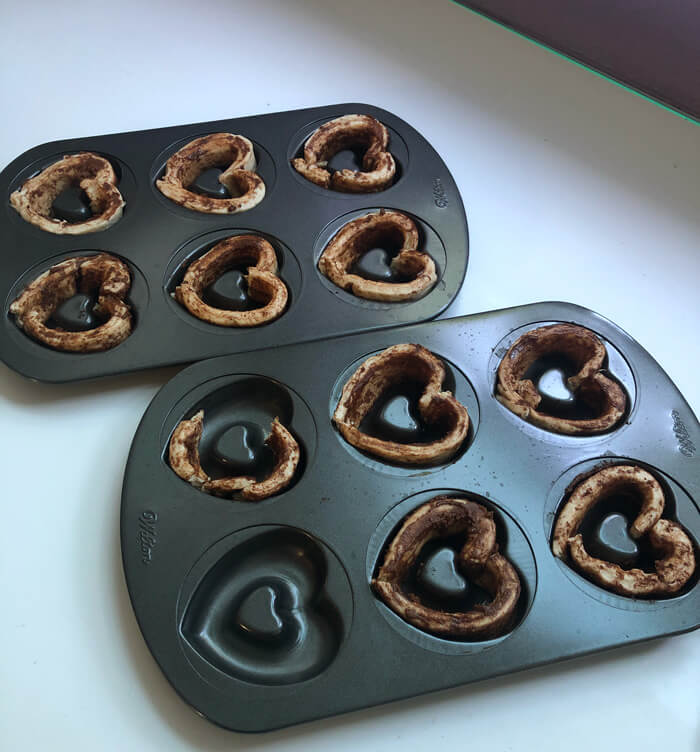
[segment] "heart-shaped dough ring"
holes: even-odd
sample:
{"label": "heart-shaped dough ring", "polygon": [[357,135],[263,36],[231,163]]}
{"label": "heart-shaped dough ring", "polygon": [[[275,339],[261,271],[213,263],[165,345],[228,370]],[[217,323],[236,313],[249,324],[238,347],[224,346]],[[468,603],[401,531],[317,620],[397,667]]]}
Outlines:
{"label": "heart-shaped dough ring", "polygon": [[[419,507],[405,518],[399,530],[388,545],[383,562],[371,584],[374,591],[388,607],[403,619],[419,629],[440,636],[455,638],[486,639],[497,637],[507,631],[512,622],[521,591],[520,580],[516,571],[507,559],[498,552],[493,514],[480,504],[466,499],[438,496]],[[431,540],[459,535],[464,535],[465,541],[456,558],[458,568],[464,572],[470,581],[487,591],[492,597],[491,602],[477,605],[467,612],[453,612],[438,610],[423,603],[418,595],[407,593],[402,585],[415,565],[424,546]]]}
{"label": "heart-shaped dough ring", "polygon": [[[104,253],[99,255],[70,258],[53,266],[29,284],[10,306],[10,313],[16,317],[17,324],[31,337],[54,349],[72,352],[94,352],[108,350],[125,340],[132,331],[132,318],[130,308],[125,299],[131,284],[131,276],[126,264],[114,256]],[[47,322],[61,304],[78,293],[97,293],[97,302],[93,309],[99,316],[108,318],[105,322],[93,329],[73,332],[47,326]]]}
{"label": "heart-shaped dough ring", "polygon": [[[267,240],[257,235],[236,235],[223,240],[189,266],[180,285],[175,289],[174,298],[197,318],[219,326],[236,327],[255,327],[275,320],[284,312],[288,299],[287,287],[277,274],[278,268],[275,250]],[[263,303],[262,307],[250,310],[230,310],[216,308],[205,303],[202,298],[205,289],[229,269],[244,264],[249,264],[245,277],[248,287],[248,296],[254,300]]]}
{"label": "heart-shaped dough ring", "polygon": [[[204,213],[217,214],[230,214],[250,210],[262,201],[265,195],[265,184],[255,171],[257,165],[253,146],[250,140],[242,136],[228,133],[216,133],[198,138],[185,145],[168,159],[164,176],[156,182],[157,188],[172,201],[188,209]],[[188,189],[201,173],[211,168],[225,166],[225,170],[219,175],[218,180],[231,194],[231,198],[213,198]]]}
{"label": "heart-shaped dough ring", "polygon": [[[303,157],[292,159],[292,165],[303,177],[321,187],[341,192],[356,193],[378,192],[390,186],[394,179],[396,171],[395,161],[388,151],[389,135],[385,126],[372,116],[354,114],[339,117],[323,124],[307,139],[304,146]],[[361,171],[346,169],[336,171],[332,173],[327,169],[329,160],[340,151],[359,147],[365,147]]]}
{"label": "heart-shaped dough ring", "polygon": [[[10,196],[11,204],[24,220],[37,226],[47,232],[66,235],[78,235],[105,230],[121,218],[125,202],[116,186],[117,178],[113,168],[108,160],[93,153],[85,152],[65,156],[28,180]],[[77,222],[70,222],[52,217],[52,204],[64,190],[78,185],[88,196],[92,215],[89,219]]]}
{"label": "heart-shaped dough ring", "polygon": [[[397,302],[417,299],[433,286],[437,280],[435,264],[428,254],[417,250],[419,239],[418,230],[414,221],[403,213],[383,209],[379,212],[369,213],[350,221],[340,229],[325,248],[318,262],[319,270],[336,285],[358,297],[376,301]],[[349,271],[364,254],[376,247],[397,246],[400,250],[391,261],[391,269],[402,276],[409,277],[410,281],[397,283],[370,280]]]}
{"label": "heart-shaped dough ring", "polygon": [[[590,435],[605,431],[616,425],[623,416],[627,401],[625,393],[616,382],[601,372],[606,356],[606,350],[602,341],[591,331],[583,327],[570,324],[556,324],[531,330],[523,335],[511,346],[499,365],[496,397],[507,408],[525,420],[549,431],[572,435]],[[532,381],[524,377],[529,368],[541,357],[554,354],[562,354],[569,358],[579,371],[567,379],[567,384],[578,397],[597,411],[597,417],[586,419],[556,417],[537,410],[542,398]]]}
{"label": "heart-shaped dough ring", "polygon": [[[560,512],[554,528],[552,547],[554,555],[565,561],[569,555],[574,567],[596,584],[621,595],[633,597],[669,595],[680,590],[691,577],[695,569],[695,557],[692,543],[680,525],[667,519],[661,519],[665,503],[663,490],[653,475],[638,466],[618,465],[600,470],[576,485]],[[626,570],[616,564],[590,556],[585,549],[582,536],[578,530],[588,512],[600,501],[620,491],[632,492],[641,500],[641,510],[629,529],[631,537],[638,540],[646,535],[651,546],[660,556],[654,563],[656,572],[652,573],[636,568]]]}
{"label": "heart-shaped dough ring", "polygon": [[[415,344],[400,344],[391,347],[365,360],[345,385],[333,416],[333,421],[345,439],[356,448],[390,461],[410,465],[422,465],[446,461],[457,452],[467,436],[469,425],[467,409],[448,391],[441,390],[446,373],[442,361],[427,349]],[[443,437],[429,443],[404,444],[380,439],[362,432],[359,426],[375,403],[389,387],[403,383],[407,378],[423,383],[423,391],[418,402],[419,413],[427,424],[443,423],[446,432]]]}
{"label": "heart-shaped dough ring", "polygon": [[300,457],[300,449],[297,441],[287,429],[275,418],[272,423],[270,433],[264,442],[272,451],[275,457],[275,464],[268,476],[258,482],[253,476],[232,476],[212,480],[200,465],[199,446],[203,428],[204,411],[200,410],[190,419],[181,421],[173,432],[169,444],[169,463],[174,472],[180,477],[195,487],[207,493],[220,496],[229,496],[236,491],[241,491],[242,498],[251,501],[257,501],[279,493],[290,483],[297,469]]}

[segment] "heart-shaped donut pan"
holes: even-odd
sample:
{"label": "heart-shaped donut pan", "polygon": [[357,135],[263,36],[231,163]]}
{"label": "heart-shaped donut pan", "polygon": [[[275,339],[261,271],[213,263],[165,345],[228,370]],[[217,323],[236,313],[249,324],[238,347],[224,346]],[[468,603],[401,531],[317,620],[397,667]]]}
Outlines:
{"label": "heart-shaped donut pan", "polygon": [[[637,518],[649,504],[616,491],[602,497],[581,518],[564,511],[576,488],[604,470],[604,478],[632,472],[662,490],[661,532],[683,529],[698,562],[700,478],[697,471],[700,426],[684,399],[652,357],[613,323],[581,307],[560,303],[543,303],[466,317],[222,357],[190,366],[163,387],[150,405],[135,436],[124,480],[121,523],[122,554],[129,593],[145,640],[167,678],[186,701],[217,724],[240,731],[267,730],[481,679],[615,646],[690,630],[700,626],[699,571],[661,594],[632,597],[608,589],[553,552],[556,520],[572,520],[565,541],[579,540],[587,556],[629,570],[652,572],[662,555],[639,534]],[[581,326],[607,353],[594,368],[626,395],[623,418],[608,430],[589,436],[559,434],[521,419],[497,398],[498,365],[521,337],[539,328],[565,324]],[[426,465],[401,464],[401,455],[375,454],[373,441],[358,447],[348,442],[333,419],[347,384],[374,399],[369,411],[357,417],[362,435],[400,445],[431,444],[444,430],[424,421],[419,404],[426,382],[467,409],[470,426],[458,450]],[[170,466],[170,447],[177,430],[203,415],[197,457],[208,479],[249,478],[263,484],[278,465],[279,454],[266,442],[276,418],[300,449],[292,478],[261,499],[246,498],[242,490],[216,496]],[[565,340],[534,359],[525,373],[549,414],[574,418],[590,406],[577,404],[575,374],[580,370]],[[389,351],[413,358],[417,350],[429,367],[369,370]]]}
{"label": "heart-shaped donut pan", "polygon": [[[11,368],[37,381],[66,382],[435,319],[456,297],[466,273],[469,246],[464,208],[456,185],[440,156],[414,128],[389,112],[360,102],[97,137],[78,138],[35,146],[0,172],[0,300],[4,301],[0,357]],[[133,332],[116,346],[96,352],[61,352],[22,331],[9,307],[27,286],[61,260],[106,253],[123,261],[136,280],[125,302],[133,313]],[[382,210],[401,212],[411,229],[411,248],[395,247],[391,233],[348,255],[348,267],[338,272],[374,292],[374,300],[347,292],[318,269],[320,255],[345,224]],[[256,235],[274,249],[280,291],[286,288],[287,300],[245,260],[213,279],[206,275],[206,289],[191,292],[189,286],[177,293],[190,267],[225,239],[240,235]],[[353,183],[352,192],[325,188],[307,179],[293,165],[314,133],[338,117],[329,143],[315,155],[324,165],[313,168],[344,179],[375,174],[380,163],[394,164],[378,184],[373,178],[364,193],[362,179]],[[85,329],[85,301],[71,301],[64,312],[66,331]],[[371,137],[371,119],[381,124],[380,132],[388,137],[388,153]],[[26,206],[52,232],[23,219],[17,210]],[[88,154],[74,170],[62,157]],[[182,292],[189,291],[196,312],[184,305]],[[28,181],[45,176],[39,187]],[[110,196],[122,197],[112,208]]]}

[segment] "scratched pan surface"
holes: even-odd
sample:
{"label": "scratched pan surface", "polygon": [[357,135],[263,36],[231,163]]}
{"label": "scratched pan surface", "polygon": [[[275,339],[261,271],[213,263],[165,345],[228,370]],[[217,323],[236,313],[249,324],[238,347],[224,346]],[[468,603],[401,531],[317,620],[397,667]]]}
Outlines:
{"label": "scratched pan surface", "polygon": [[[147,410],[133,442],[124,480],[121,517],[122,553],[128,589],[141,631],[158,664],[181,697],[212,722],[237,731],[264,731],[618,646],[695,629],[700,624],[700,589],[697,575],[674,598],[647,600],[620,597],[589,583],[551,554],[552,522],[569,485],[576,477],[606,463],[632,461],[648,468],[661,482],[666,494],[666,515],[682,523],[696,546],[700,538],[700,476],[697,467],[700,427],[688,404],[653,358],[617,326],[587,309],[563,303],[543,303],[406,327],[213,359],[187,368],[162,388]],[[500,638],[479,642],[438,639],[403,622],[372,594],[369,582],[386,541],[407,513],[441,492],[471,496],[495,512],[500,548],[517,568],[523,587],[514,627]],[[426,468],[397,467],[363,455],[344,442],[330,421],[342,385],[361,361],[373,352],[404,342],[419,343],[440,356],[447,366],[447,383],[469,411],[473,426],[463,451],[447,464]],[[561,437],[521,421],[494,398],[497,365],[511,343],[525,331],[550,322],[574,322],[592,329],[608,347],[608,370],[627,392],[630,407],[619,428],[595,437]],[[200,492],[176,476],[167,464],[167,445],[175,425],[201,408],[206,412],[201,457],[236,451],[220,446],[223,436],[245,423],[269,421],[276,415],[291,428],[302,448],[301,470],[287,491],[258,503],[219,499]],[[473,591],[456,582],[442,549],[423,565],[420,586],[447,598],[456,586],[458,598],[469,599]],[[411,432],[406,420],[386,407],[384,428]],[[621,555],[626,543],[601,532],[596,542]],[[539,380],[540,389],[555,400],[557,390],[545,383],[557,370]]]}
{"label": "scratched pan surface", "polygon": [[[10,367],[28,377],[46,382],[65,382],[196,360],[215,356],[422,321],[437,317],[456,296],[465,275],[468,257],[467,220],[458,190],[443,160],[415,129],[388,111],[358,102],[317,108],[48,143],[26,151],[0,173],[0,229],[4,248],[0,265],[0,299],[4,305],[0,337],[0,358]],[[57,262],[71,256],[103,251],[127,261],[133,278],[129,299],[136,321],[131,337],[116,347],[102,353],[78,354],[54,351],[27,337],[16,325],[8,307],[30,281]],[[433,256],[440,276],[434,288],[419,300],[393,305],[360,300],[337,288],[318,272],[316,263],[326,243],[344,223],[363,213],[382,208],[398,209],[412,216],[418,224],[422,248]],[[196,319],[170,296],[183,275],[187,264],[223,238],[244,232],[260,233],[274,245],[290,298],[287,310],[277,321],[250,330],[218,327]],[[9,197],[24,181],[64,155],[91,150],[108,158],[115,168],[126,204],[122,219],[106,231],[79,236],[52,235],[24,221],[9,204]],[[154,187],[169,157],[193,138],[222,131],[245,135],[254,143],[260,176],[267,186],[264,200],[251,210],[233,215],[207,215],[182,208],[167,199]],[[308,137],[323,122],[351,112],[373,115],[390,129],[390,149],[397,163],[397,179],[387,190],[369,194],[345,194],[320,188],[302,178],[290,165]],[[61,217],[74,221],[89,217],[79,195],[68,192],[53,205]],[[362,273],[386,278],[389,258],[377,250]],[[245,306],[240,280],[229,278],[217,292]],[[331,169],[356,168],[357,155],[345,151],[330,163]],[[64,313],[69,325],[86,321],[78,300]],[[210,170],[196,186],[201,191],[217,191],[216,175]]]}

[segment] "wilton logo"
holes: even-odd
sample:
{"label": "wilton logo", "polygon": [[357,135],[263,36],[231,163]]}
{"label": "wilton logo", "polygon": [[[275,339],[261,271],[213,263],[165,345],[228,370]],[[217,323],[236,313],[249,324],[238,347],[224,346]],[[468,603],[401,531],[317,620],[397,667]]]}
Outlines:
{"label": "wilton logo", "polygon": [[446,208],[449,204],[446,192],[442,182],[440,178],[437,177],[433,179],[433,197],[435,205],[439,208]]}
{"label": "wilton logo", "polygon": [[148,510],[143,510],[139,518],[139,528],[138,541],[140,546],[142,563],[146,565],[150,564],[152,560],[152,553],[157,541],[157,535],[155,526],[158,516],[154,511]]}
{"label": "wilton logo", "polygon": [[685,457],[691,457],[696,453],[696,448],[690,438],[687,428],[682,420],[680,413],[674,409],[671,413],[673,421],[673,430],[678,442],[678,449]]}

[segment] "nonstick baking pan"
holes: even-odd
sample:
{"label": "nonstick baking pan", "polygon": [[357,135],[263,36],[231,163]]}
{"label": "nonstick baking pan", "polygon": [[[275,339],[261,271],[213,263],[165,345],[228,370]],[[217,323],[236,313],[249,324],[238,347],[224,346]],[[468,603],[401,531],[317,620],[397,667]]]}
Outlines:
{"label": "nonstick baking pan", "polygon": [[[26,151],[0,173],[0,192],[4,205],[0,218],[4,249],[0,263],[0,297],[5,309],[0,334],[0,358],[17,372],[39,381],[65,382],[197,360],[228,354],[422,321],[437,317],[456,296],[465,275],[468,256],[467,222],[459,192],[443,160],[414,128],[385,110],[365,104],[349,103],[324,107],[119,134],[72,139],[45,144]],[[53,350],[29,338],[17,325],[8,307],[26,285],[53,265],[69,257],[106,251],[126,261],[133,281],[129,298],[135,320],[134,332],[114,349],[93,353],[70,353]],[[327,242],[348,220],[381,208],[400,210],[415,219],[421,236],[419,246],[435,259],[439,281],[422,299],[400,303],[382,303],[359,299],[330,283],[318,270],[316,264]],[[287,310],[277,321],[249,329],[221,327],[197,319],[171,296],[189,263],[227,236],[251,232],[267,238],[276,250],[281,276],[290,291]],[[103,232],[70,236],[49,234],[22,219],[9,204],[9,195],[35,174],[65,155],[89,150],[107,158],[115,169],[126,205],[121,219]],[[219,131],[241,134],[253,141],[259,173],[266,185],[265,199],[250,211],[228,215],[201,214],[172,203],[154,186],[170,156],[194,138]],[[291,167],[290,160],[299,155],[306,139],[318,126],[343,114],[369,114],[387,125],[390,137],[389,149],[397,162],[397,178],[387,189],[376,193],[352,194],[323,189],[304,179]],[[85,218],[85,207],[76,191],[58,198],[60,217],[77,220]],[[356,168],[357,155],[345,150],[330,162],[331,169]],[[70,325],[84,322],[85,301],[76,300],[64,316]],[[359,273],[387,275],[390,256],[372,258],[372,267]],[[210,192],[220,186],[210,174],[197,189]]]}
{"label": "nonstick baking pan", "polygon": [[[700,427],[688,404],[653,358],[616,325],[586,309],[566,303],[542,303],[447,320],[213,359],[187,368],[164,386],[151,403],[137,431],[126,468],[121,509],[121,543],[127,585],[139,626],[157,663],[181,697],[212,722],[236,731],[263,731],[465,683],[608,648],[692,630],[700,624],[700,591],[697,574],[675,596],[656,600],[623,598],[588,581],[551,554],[550,543],[555,516],[572,482],[601,466],[632,462],[650,471],[664,487],[668,515],[682,524],[696,547],[700,537],[700,476],[697,467]],[[388,538],[405,516],[425,501],[444,494],[472,497],[495,514],[501,550],[518,570],[522,586],[515,625],[501,637],[478,642],[438,638],[407,624],[374,596],[369,584]],[[438,355],[447,366],[446,384],[468,409],[472,423],[465,448],[449,462],[435,467],[401,467],[366,456],[345,442],[330,420],[344,383],[366,357],[397,343],[418,343]],[[607,370],[628,395],[628,409],[620,426],[602,435],[583,437],[557,435],[525,422],[505,408],[494,396],[497,366],[511,344],[526,331],[555,322],[577,323],[595,332],[607,346]],[[175,475],[168,463],[168,442],[176,425],[202,408],[205,412],[202,457],[231,426],[254,423],[264,431],[276,415],[289,427],[302,446],[301,469],[286,492],[256,503],[224,499],[202,493]],[[289,619],[296,620],[298,639],[294,651],[278,636]],[[451,572],[436,560],[430,575],[440,588],[449,589]],[[386,412],[384,430],[409,431],[400,412]],[[562,365],[551,370],[562,377]]]}

